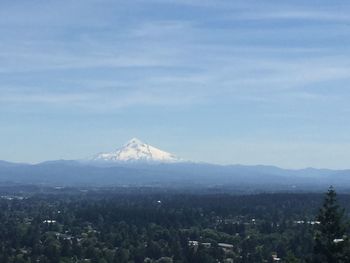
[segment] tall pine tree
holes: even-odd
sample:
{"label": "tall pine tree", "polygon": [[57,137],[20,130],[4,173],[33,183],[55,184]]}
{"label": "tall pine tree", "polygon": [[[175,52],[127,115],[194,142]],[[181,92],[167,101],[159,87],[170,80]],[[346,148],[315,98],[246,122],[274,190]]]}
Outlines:
{"label": "tall pine tree", "polygon": [[344,210],[338,205],[336,193],[333,187],[331,186],[328,191],[324,200],[323,205],[320,210],[316,220],[318,221],[315,236],[314,259],[314,263],[341,263],[350,262],[347,257],[346,248],[349,243],[346,235],[347,225],[344,218]]}

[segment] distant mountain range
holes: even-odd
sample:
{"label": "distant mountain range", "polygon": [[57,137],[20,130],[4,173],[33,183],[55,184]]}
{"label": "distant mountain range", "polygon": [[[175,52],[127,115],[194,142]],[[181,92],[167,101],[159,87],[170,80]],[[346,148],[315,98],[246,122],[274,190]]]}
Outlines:
{"label": "distant mountain range", "polygon": [[111,153],[101,153],[84,160],[65,160],[49,161],[38,164],[20,164],[0,161],[0,183],[35,184],[57,186],[144,186],[167,187],[215,187],[223,188],[232,187],[244,191],[252,189],[259,189],[263,191],[298,191],[323,189],[331,185],[344,189],[350,189],[350,170],[337,170],[308,168],[298,170],[284,169],[272,166],[218,165],[184,161],[176,156],[145,143],[137,139],[132,139],[121,148]]}

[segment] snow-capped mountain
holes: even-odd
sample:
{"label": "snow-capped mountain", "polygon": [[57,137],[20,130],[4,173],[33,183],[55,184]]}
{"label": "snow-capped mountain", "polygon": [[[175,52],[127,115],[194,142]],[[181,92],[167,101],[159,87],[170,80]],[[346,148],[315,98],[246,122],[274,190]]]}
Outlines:
{"label": "snow-capped mountain", "polygon": [[133,138],[122,147],[117,150],[113,152],[107,153],[100,153],[95,156],[91,159],[92,161],[107,162],[140,162],[138,161],[145,162],[164,162],[169,163],[181,161],[176,156],[170,153],[161,150],[148,144],[143,142],[136,138]]}

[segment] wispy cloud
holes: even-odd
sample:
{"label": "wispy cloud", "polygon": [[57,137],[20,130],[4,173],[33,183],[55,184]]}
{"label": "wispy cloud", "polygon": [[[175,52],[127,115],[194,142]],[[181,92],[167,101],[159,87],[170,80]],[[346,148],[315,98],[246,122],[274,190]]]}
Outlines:
{"label": "wispy cloud", "polygon": [[324,11],[318,11],[304,10],[294,10],[290,11],[286,10],[276,10],[272,12],[269,10],[263,10],[260,12],[250,12],[244,11],[231,17],[231,19],[256,20],[299,20],[310,21],[310,20],[334,22],[349,22],[350,20],[349,16],[345,13],[338,13],[340,12],[335,13]]}
{"label": "wispy cloud", "polygon": [[[233,137],[243,141],[250,137],[287,140],[300,136],[308,142],[315,132],[320,139],[347,137],[339,135],[340,130],[348,135],[349,130],[346,111],[350,95],[348,84],[350,80],[349,46],[350,42],[348,22],[350,7],[342,1],[297,1],[163,0],[114,1],[110,0],[44,1],[7,1],[0,1],[0,103],[2,123],[20,125],[21,113],[44,116],[36,124],[51,128],[43,123],[50,115],[59,116],[67,127],[72,112],[80,117],[70,123],[77,125],[96,113],[99,117],[93,120],[99,122],[107,116],[113,116],[104,124],[110,129],[116,129],[114,115],[123,116],[119,121],[126,131],[142,131],[151,135],[162,123],[163,134],[179,133],[199,142],[216,138]],[[287,145],[270,152],[271,159],[259,159],[267,162],[274,159],[283,166],[298,151]],[[18,130],[8,129],[8,134],[1,128],[0,138],[6,138]],[[346,153],[338,143],[328,148],[339,153]],[[286,161],[276,158],[276,153],[286,150]],[[321,150],[306,143],[299,149]],[[270,143],[261,145],[259,153],[269,150]],[[248,160],[254,149],[245,154],[240,161]],[[226,149],[225,156],[232,156],[232,150]],[[328,154],[323,154],[319,160],[325,160]],[[345,160],[341,161],[332,161],[336,166]],[[250,146],[247,141],[239,147]],[[312,162],[319,162],[316,156]],[[253,159],[259,161],[257,154]]]}

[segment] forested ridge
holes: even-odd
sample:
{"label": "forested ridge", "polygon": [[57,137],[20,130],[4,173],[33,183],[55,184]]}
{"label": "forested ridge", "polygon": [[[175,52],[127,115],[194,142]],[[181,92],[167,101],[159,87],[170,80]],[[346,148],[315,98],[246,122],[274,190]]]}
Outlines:
{"label": "forested ridge", "polygon": [[[116,191],[92,191],[60,192],[36,194],[21,193],[3,194],[0,200],[0,262],[51,262],[55,263],[68,262],[94,262],[98,263],[135,262],[255,262],[312,262],[315,243],[315,229],[319,223],[316,218],[323,199],[323,194],[270,194],[238,195],[207,193],[190,193],[133,191],[127,193]],[[349,212],[350,195],[339,195],[339,202]]]}

